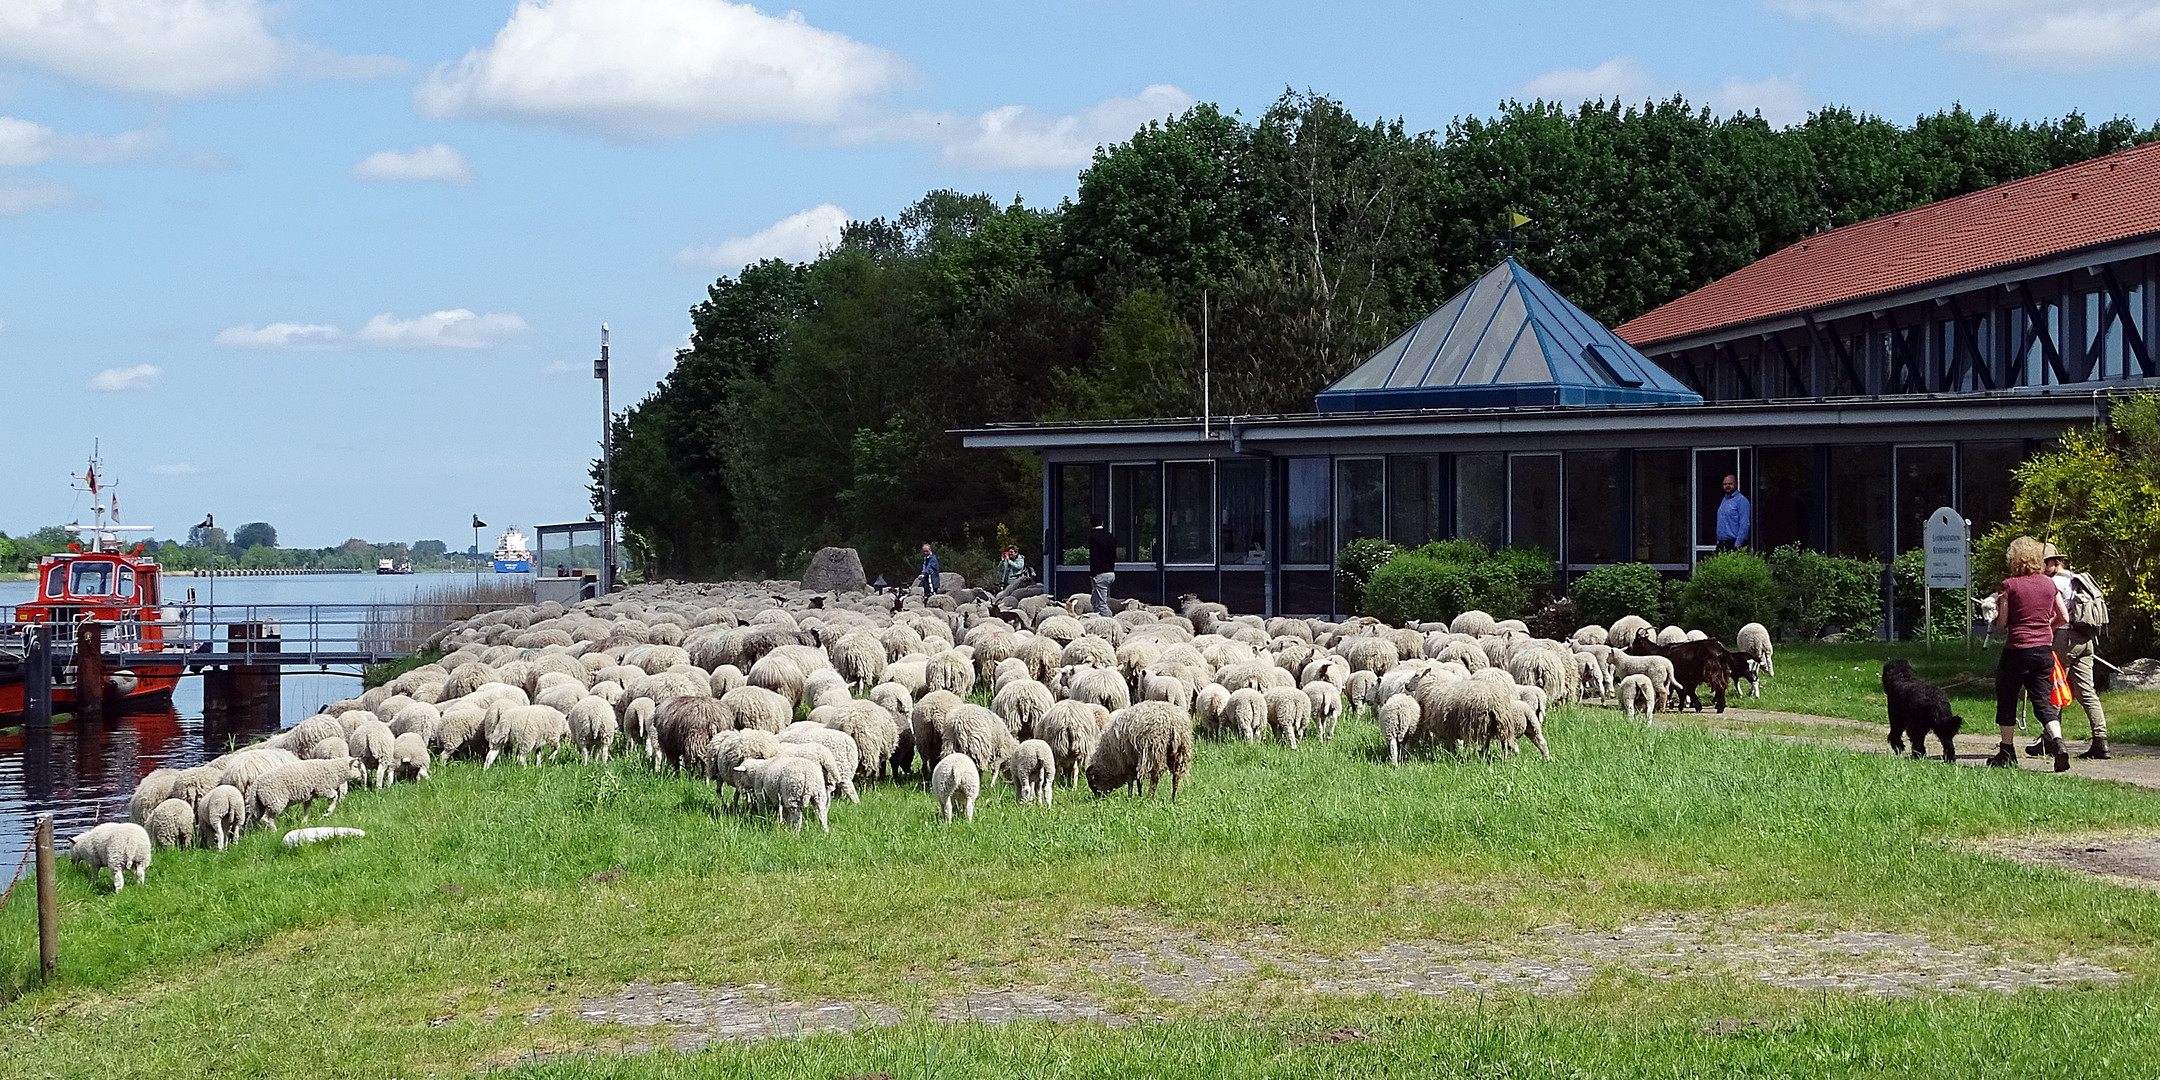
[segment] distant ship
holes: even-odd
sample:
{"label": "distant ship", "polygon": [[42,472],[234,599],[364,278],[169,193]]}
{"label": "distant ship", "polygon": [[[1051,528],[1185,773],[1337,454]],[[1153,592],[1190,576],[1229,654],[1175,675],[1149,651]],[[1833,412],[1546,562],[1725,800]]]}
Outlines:
{"label": "distant ship", "polygon": [[408,575],[414,573],[412,562],[409,558],[400,562],[396,562],[391,559],[379,559],[376,571],[377,575]]}
{"label": "distant ship", "polygon": [[511,527],[504,532],[493,555],[494,572],[506,574],[517,573],[528,573],[532,571],[532,554],[526,540],[517,528]]}

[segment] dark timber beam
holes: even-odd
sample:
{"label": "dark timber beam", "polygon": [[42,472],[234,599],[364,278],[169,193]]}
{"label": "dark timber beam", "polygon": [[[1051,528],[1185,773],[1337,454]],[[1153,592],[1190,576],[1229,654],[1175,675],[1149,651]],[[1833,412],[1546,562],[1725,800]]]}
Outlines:
{"label": "dark timber beam", "polygon": [[2133,318],[2126,291],[2112,271],[2112,267],[2103,265],[2101,271],[2110,299],[2111,317],[2122,322],[2125,338],[2138,362],[2143,376],[2149,378],[2160,375],[2142,331]]}
{"label": "dark timber beam", "polygon": [[[2053,336],[2043,312],[2026,282],[2020,281],[2016,287],[2027,316],[2028,328],[2027,347],[2036,339],[2041,346],[2044,360],[2060,385],[2068,385],[2071,381],[2068,376],[2062,353]],[[2020,348],[2015,355],[2022,356],[2026,349]]]}
{"label": "dark timber beam", "polygon": [[[1834,326],[1827,328],[1816,322],[1811,314],[1803,314],[1803,318],[1814,340],[1818,354],[1826,354],[1836,362],[1845,373],[1857,394],[1866,395],[1868,391],[1866,380],[1861,376],[1849,352],[1834,331]],[[1827,390],[1827,386],[1819,387],[1817,396],[1823,396],[1822,391]]]}

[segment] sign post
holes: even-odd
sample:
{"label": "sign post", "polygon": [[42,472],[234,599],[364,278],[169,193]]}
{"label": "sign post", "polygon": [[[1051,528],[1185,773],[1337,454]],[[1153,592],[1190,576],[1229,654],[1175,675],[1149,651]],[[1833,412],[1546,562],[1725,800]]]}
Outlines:
{"label": "sign post", "polygon": [[1970,630],[1970,580],[1968,523],[1955,509],[1945,506],[1934,512],[1927,521],[1924,531],[1924,544],[1926,559],[1923,589],[1923,632],[1932,646],[1932,592],[1938,588],[1967,590],[1968,613],[1966,633],[1969,644]]}

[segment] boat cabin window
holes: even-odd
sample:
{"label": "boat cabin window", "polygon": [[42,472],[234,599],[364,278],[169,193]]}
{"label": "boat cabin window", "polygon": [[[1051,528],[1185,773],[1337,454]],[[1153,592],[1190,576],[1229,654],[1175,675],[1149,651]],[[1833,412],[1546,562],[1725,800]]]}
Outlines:
{"label": "boat cabin window", "polygon": [[57,597],[65,595],[65,582],[66,564],[55,564],[47,571],[44,592],[47,597]]}
{"label": "boat cabin window", "polygon": [[69,591],[70,595],[81,597],[111,595],[113,582],[113,564],[104,562],[85,561],[73,563]]}
{"label": "boat cabin window", "polygon": [[121,565],[118,569],[118,583],[115,596],[123,600],[129,600],[134,598],[136,573],[132,567]]}

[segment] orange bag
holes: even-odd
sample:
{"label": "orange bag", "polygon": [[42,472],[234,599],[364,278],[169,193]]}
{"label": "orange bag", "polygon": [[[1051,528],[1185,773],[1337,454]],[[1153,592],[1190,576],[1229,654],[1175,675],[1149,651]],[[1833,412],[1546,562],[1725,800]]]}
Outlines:
{"label": "orange bag", "polygon": [[2050,701],[2057,708],[2068,707],[2074,700],[2064,667],[2058,655],[2053,660],[2051,679]]}

